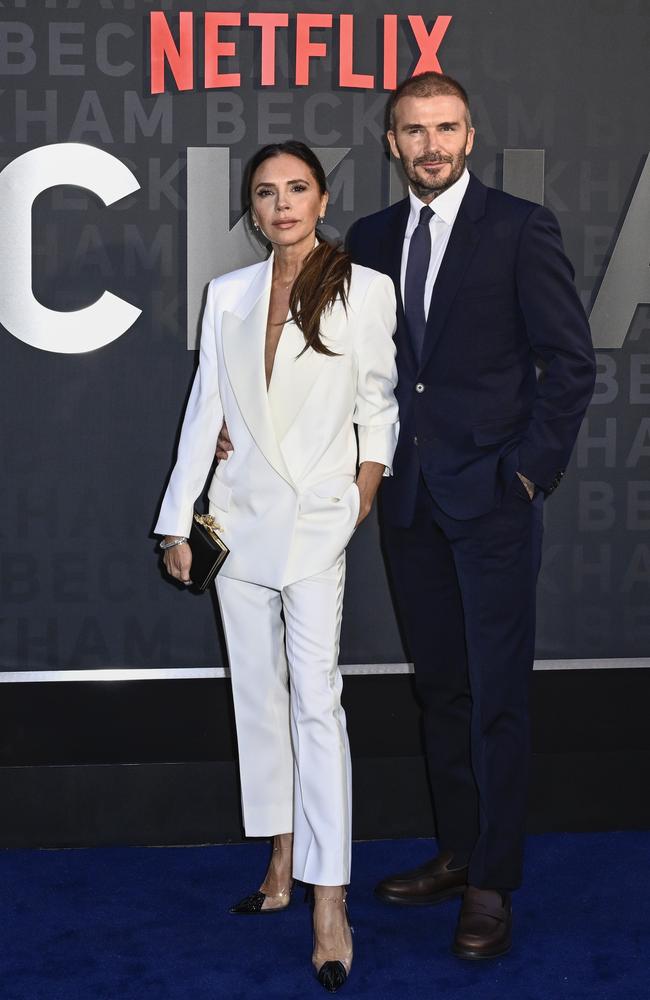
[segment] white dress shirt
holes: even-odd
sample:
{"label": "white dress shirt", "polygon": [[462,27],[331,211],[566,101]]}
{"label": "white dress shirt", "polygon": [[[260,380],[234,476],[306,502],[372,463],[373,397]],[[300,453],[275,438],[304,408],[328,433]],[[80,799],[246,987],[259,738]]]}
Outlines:
{"label": "white dress shirt", "polygon": [[[433,200],[429,205],[434,214],[429,223],[431,238],[431,252],[428,271],[425,285],[424,308],[427,319],[433,289],[460,205],[467,189],[470,175],[466,167],[458,180]],[[409,187],[410,212],[404,239],[401,262],[401,287],[402,301],[404,301],[406,270],[411,237],[418,224],[421,210],[425,203],[418,198]]]}

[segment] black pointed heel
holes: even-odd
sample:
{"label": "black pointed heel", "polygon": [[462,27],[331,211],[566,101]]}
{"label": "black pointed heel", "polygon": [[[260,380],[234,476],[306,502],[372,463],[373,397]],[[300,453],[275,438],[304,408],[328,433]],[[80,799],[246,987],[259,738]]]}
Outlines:
{"label": "black pointed heel", "polygon": [[[316,977],[318,981],[328,992],[333,993],[337,992],[345,983],[348,977],[348,971],[344,963],[340,960],[328,960],[322,964],[316,972]],[[346,921],[351,933],[354,934],[354,928],[351,923],[350,920],[346,897],[341,901],[343,902]],[[313,886],[309,895],[312,907],[312,914],[315,901]]]}
{"label": "black pointed heel", "polygon": [[[282,890],[279,894],[266,894],[260,890],[249,895],[230,907],[229,913],[239,915],[265,915],[283,912],[289,905],[291,901],[291,896],[292,888]],[[271,907],[263,909],[264,902],[267,898],[272,899],[278,899],[286,897],[287,902],[280,906]]]}
{"label": "black pointed heel", "polygon": [[[290,905],[293,886],[293,879],[291,885],[274,894],[267,894],[260,889],[247,896],[229,908],[229,913],[237,915],[265,915],[284,911]],[[275,906],[264,909],[263,905],[266,899],[287,899],[282,905]],[[280,850],[280,846],[276,842],[277,837],[275,835],[273,839],[272,856]],[[269,876],[270,866],[265,879]]]}
{"label": "black pointed heel", "polygon": [[339,960],[325,962],[320,968],[317,973],[318,982],[330,993],[335,993],[343,986],[347,979],[347,971],[343,963]]}

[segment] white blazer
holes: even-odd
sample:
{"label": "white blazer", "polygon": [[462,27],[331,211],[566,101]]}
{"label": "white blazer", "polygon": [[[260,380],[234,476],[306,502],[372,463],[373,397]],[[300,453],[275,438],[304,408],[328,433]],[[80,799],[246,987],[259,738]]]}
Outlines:
{"label": "white blazer", "polygon": [[221,571],[222,575],[277,589],[325,570],[335,562],[353,533],[359,510],[359,493],[355,481],[357,462],[375,461],[390,469],[398,435],[398,409],[394,394],[397,378],[393,337],[396,325],[396,302],[391,278],[354,263],[346,309],[338,300],[321,319],[321,338],[336,358],[306,350],[303,334],[290,319],[285,325],[278,345],[268,393],[265,380],[264,351],[274,255],[266,261],[227,274],[210,282],[202,326],[199,366],[186,409],[175,464],[154,530],[159,534],[189,535],[194,504],[202,491],[214,457],[218,434],[225,416],[234,451],[218,464],[209,489],[210,513],[215,516],[230,553]]}

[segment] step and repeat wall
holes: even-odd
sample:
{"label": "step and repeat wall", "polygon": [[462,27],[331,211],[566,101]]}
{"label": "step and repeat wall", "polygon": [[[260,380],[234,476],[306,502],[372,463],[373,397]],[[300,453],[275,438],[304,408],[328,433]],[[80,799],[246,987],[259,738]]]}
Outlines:
{"label": "step and repeat wall", "polygon": [[[224,666],[214,603],[164,579],[152,526],[173,458],[179,422],[196,363],[196,336],[206,283],[214,275],[262,258],[243,216],[241,184],[246,162],[261,144],[297,137],[316,149],[326,166],[331,194],[325,233],[342,238],[353,221],[403,196],[402,180],[390,164],[382,136],[386,91],[412,72],[438,68],[458,78],[468,90],[478,135],[469,166],[484,182],[542,201],[558,215],[582,300],[590,313],[599,369],[597,388],[568,474],[545,508],[545,554],[539,589],[538,658],[549,667],[579,661],[640,664],[650,642],[650,191],[647,45],[650,29],[648,4],[631,0],[553,0],[547,3],[450,1],[440,8],[399,0],[362,0],[337,7],[326,2],[228,3],[99,0],[8,0],[0,5],[0,402],[2,415],[0,513],[0,667],[6,679],[51,678],[59,671],[205,670]],[[390,603],[374,518],[351,540],[341,662],[374,670],[408,663]]]}

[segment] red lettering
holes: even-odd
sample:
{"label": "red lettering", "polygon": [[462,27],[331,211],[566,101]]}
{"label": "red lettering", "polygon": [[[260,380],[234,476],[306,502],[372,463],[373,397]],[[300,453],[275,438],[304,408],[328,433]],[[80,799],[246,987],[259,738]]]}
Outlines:
{"label": "red lettering", "polygon": [[205,12],[205,89],[217,88],[240,87],[241,77],[239,73],[222,73],[219,69],[219,58],[235,56],[236,46],[234,42],[227,42],[219,40],[219,31],[222,26],[239,26],[241,22],[241,15],[237,12]]}
{"label": "red lettering", "polygon": [[153,11],[150,15],[150,44],[151,90],[152,94],[161,93],[165,90],[165,64],[167,63],[178,89],[182,91],[192,89],[194,82],[193,51],[193,15],[191,11],[179,12],[179,29],[180,39],[178,49],[173,37],[164,13],[159,11]]}
{"label": "red lettering", "polygon": [[398,19],[396,14],[386,14],[384,17],[384,62],[383,85],[384,89],[389,90],[394,90],[397,86],[397,25]]}
{"label": "red lettering", "polygon": [[[152,11],[150,15],[150,65],[152,94],[163,93],[169,75],[180,92],[194,88],[194,12],[181,10],[171,25],[162,11]],[[357,72],[355,68],[355,13],[339,14],[339,87],[371,89],[381,86],[386,90],[393,90],[398,84],[399,14],[386,13],[382,17],[383,45],[383,66],[372,73]],[[220,38],[221,28],[241,28],[242,16],[239,11],[205,11],[204,16],[204,85],[205,89],[241,87],[241,72],[221,70],[222,61],[237,57],[237,43]],[[311,61],[328,56],[330,41],[312,41],[312,31],[332,29],[334,15],[325,13],[296,13],[295,86],[309,86]],[[249,29],[260,29],[260,82],[263,87],[276,87],[277,29],[287,29],[293,15],[285,12],[255,12],[247,14]],[[429,31],[422,15],[408,15],[410,30],[420,52],[412,75],[430,71],[442,72],[438,52],[452,20],[452,15],[438,15]]]}
{"label": "red lettering", "polygon": [[296,85],[304,86],[309,84],[309,65],[312,58],[326,56],[327,48],[326,43],[316,43],[311,41],[310,33],[312,28],[332,28],[332,14],[307,14],[297,13],[296,39]]}
{"label": "red lettering", "polygon": [[353,69],[354,59],[353,51],[354,47],[354,14],[341,14],[340,19],[340,60],[339,83],[340,87],[356,87],[368,89],[374,88],[375,82],[373,75],[355,73]]}
{"label": "red lettering", "polygon": [[452,19],[451,16],[439,15],[436,20],[429,34],[427,30],[422,15],[409,15],[408,19],[421,54],[412,75],[428,71],[443,72],[437,57],[437,51]]}
{"label": "red lettering", "polygon": [[275,86],[275,32],[278,27],[287,27],[289,21],[288,14],[276,13],[250,13],[248,19],[249,25],[253,27],[261,27],[261,85],[266,86]]}

